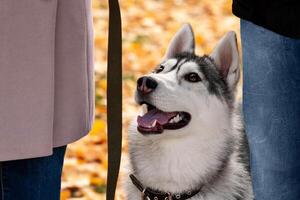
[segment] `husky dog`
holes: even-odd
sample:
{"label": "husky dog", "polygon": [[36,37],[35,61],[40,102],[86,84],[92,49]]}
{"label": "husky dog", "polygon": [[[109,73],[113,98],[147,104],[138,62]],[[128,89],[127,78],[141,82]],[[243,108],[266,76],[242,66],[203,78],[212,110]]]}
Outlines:
{"label": "husky dog", "polygon": [[220,41],[210,55],[199,56],[195,55],[195,41],[192,29],[189,24],[185,24],[174,36],[162,61],[151,73],[138,79],[135,98],[137,103],[145,107],[144,111],[131,125],[128,136],[131,174],[126,183],[127,200],[137,200],[141,199],[152,200],[183,200],[187,199],[194,200],[248,200],[253,199],[250,174],[249,170],[247,142],[243,129],[243,125],[235,101],[235,90],[240,77],[239,58],[235,32],[228,32]]}

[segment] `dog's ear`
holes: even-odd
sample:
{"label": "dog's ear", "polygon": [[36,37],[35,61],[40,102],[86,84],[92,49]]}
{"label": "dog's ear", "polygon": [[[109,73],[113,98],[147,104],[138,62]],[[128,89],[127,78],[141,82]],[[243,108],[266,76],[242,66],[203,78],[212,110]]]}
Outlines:
{"label": "dog's ear", "polygon": [[177,54],[179,53],[186,52],[194,53],[195,49],[195,43],[194,34],[192,28],[190,24],[184,24],[181,28],[175,35],[172,39],[169,45],[163,60],[169,59],[173,57]]}
{"label": "dog's ear", "polygon": [[226,35],[222,37],[213,51],[210,55],[210,56],[215,62],[221,74],[227,81],[228,85],[231,90],[234,90],[238,82],[240,77],[239,56],[237,44],[237,40],[235,32],[231,31],[226,34]]}

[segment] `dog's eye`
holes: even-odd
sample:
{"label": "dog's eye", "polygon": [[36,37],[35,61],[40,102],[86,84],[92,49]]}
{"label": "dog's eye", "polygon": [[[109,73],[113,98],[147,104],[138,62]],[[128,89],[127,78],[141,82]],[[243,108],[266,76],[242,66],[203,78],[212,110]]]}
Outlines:
{"label": "dog's eye", "polygon": [[156,68],[155,72],[158,73],[162,72],[164,70],[164,66],[161,65],[157,68]]}
{"label": "dog's eye", "polygon": [[198,74],[193,72],[193,73],[186,74],[184,77],[186,81],[193,82],[197,82],[201,81],[201,79]]}

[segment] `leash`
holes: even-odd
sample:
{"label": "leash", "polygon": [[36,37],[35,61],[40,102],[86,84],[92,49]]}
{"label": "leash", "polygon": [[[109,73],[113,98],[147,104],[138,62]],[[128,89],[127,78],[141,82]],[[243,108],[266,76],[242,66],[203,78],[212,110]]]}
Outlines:
{"label": "leash", "polygon": [[193,190],[190,190],[185,192],[173,194],[169,192],[158,191],[147,187],[144,187],[142,183],[132,174],[129,175],[129,176],[132,182],[142,194],[142,200],[185,200],[190,198],[194,196],[200,192],[202,188],[202,186],[197,189]]}
{"label": "leash", "polygon": [[118,0],[109,0],[109,22],[108,45],[108,54],[107,77],[107,120],[108,128],[107,126],[108,142],[108,166],[107,179],[106,200],[114,200],[115,192],[117,184],[118,176],[119,172],[121,155],[122,143],[122,39],[121,18],[120,9]]}

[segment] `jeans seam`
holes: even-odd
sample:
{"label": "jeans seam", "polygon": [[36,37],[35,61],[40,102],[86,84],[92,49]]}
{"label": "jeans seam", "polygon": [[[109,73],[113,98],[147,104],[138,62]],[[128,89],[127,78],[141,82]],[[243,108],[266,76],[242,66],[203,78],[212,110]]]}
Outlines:
{"label": "jeans seam", "polygon": [[0,185],[1,189],[1,200],[4,200],[4,191],[3,178],[2,165],[0,162],[0,172],[1,186]]}

